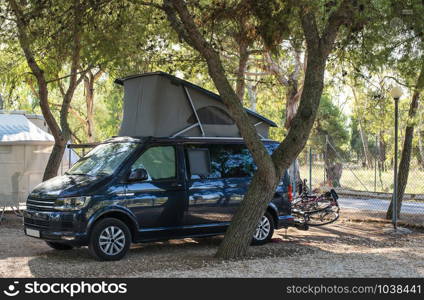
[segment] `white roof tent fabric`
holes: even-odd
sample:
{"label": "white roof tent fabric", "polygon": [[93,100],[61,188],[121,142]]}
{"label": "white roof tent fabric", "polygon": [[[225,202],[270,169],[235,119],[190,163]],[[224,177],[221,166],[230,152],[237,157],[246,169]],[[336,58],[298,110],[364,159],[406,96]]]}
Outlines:
{"label": "white roof tent fabric", "polygon": [[[42,181],[44,171],[54,144],[54,140],[53,136],[42,129],[44,127],[44,119],[40,116],[29,115],[29,118],[39,120],[40,128],[26,117],[22,112],[15,112],[11,113],[0,113],[0,211],[5,207],[11,206],[18,207],[19,203],[23,203],[32,189]],[[78,157],[75,152],[70,149],[66,149],[59,171],[60,174],[67,170],[69,165],[77,161]]]}
{"label": "white roof tent fabric", "polygon": [[[189,82],[163,72],[156,72],[130,76],[115,80],[116,83],[124,86],[124,113],[119,136],[127,136],[144,137],[148,136],[161,137],[175,137],[179,136],[202,137],[240,137],[239,130],[219,95]],[[258,134],[261,138],[268,138],[269,127],[278,127],[274,122],[250,110],[246,109],[251,121],[257,130]]]}
{"label": "white roof tent fabric", "polygon": [[42,130],[29,120],[23,115],[11,114],[2,114],[0,120],[0,142],[2,145],[29,144],[46,144],[50,145],[54,143],[54,139],[52,135]]}

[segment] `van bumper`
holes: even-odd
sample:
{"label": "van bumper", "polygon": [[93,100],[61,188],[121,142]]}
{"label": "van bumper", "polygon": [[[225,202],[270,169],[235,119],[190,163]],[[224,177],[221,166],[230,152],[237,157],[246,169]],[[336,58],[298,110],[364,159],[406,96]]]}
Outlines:
{"label": "van bumper", "polygon": [[293,216],[291,215],[280,215],[278,218],[278,223],[277,228],[286,228],[290,227],[295,226],[295,220]]}
{"label": "van bumper", "polygon": [[299,230],[307,230],[310,228],[309,227],[306,223],[299,220],[295,218],[291,215],[287,215],[285,216],[279,216],[278,228],[283,228],[294,227]]}
{"label": "van bumper", "polygon": [[28,236],[45,240],[47,241],[64,243],[76,246],[85,245],[87,244],[87,235],[85,231],[81,230],[84,226],[85,221],[83,215],[79,212],[56,212],[34,211],[28,210],[23,213],[24,217],[24,233]]}

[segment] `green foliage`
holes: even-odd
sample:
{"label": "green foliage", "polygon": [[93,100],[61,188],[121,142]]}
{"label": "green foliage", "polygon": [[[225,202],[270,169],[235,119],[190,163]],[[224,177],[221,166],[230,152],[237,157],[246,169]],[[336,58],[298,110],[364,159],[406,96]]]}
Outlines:
{"label": "green foliage", "polygon": [[[318,152],[324,152],[325,135],[329,135],[340,152],[352,150],[359,154],[363,151],[358,126],[360,120],[369,138],[369,148],[375,147],[375,136],[381,136],[387,147],[387,161],[393,156],[393,103],[387,92],[395,77],[408,86],[403,88],[407,92],[400,102],[401,116],[400,120],[401,134],[408,121],[407,114],[410,95],[423,59],[423,39],[424,9],[421,0],[402,1],[383,0],[355,1],[357,14],[355,26],[342,29],[342,39],[336,42],[337,52],[330,59],[327,69],[327,95],[323,97],[317,120],[308,143]],[[122,116],[122,88],[112,83],[115,78],[137,73],[161,70],[184,78],[216,92],[207,72],[206,64],[194,50],[180,42],[170,27],[163,12],[153,7],[141,5],[129,0],[119,1],[97,0],[83,2],[84,6],[81,20],[83,28],[81,69],[91,68],[102,69],[105,73],[95,84],[95,125],[97,140],[101,140],[117,134]],[[281,63],[280,67],[289,73],[294,71],[293,47],[304,51],[303,35],[297,16],[297,4],[293,1],[201,1],[188,2],[207,39],[212,43],[223,59],[226,72],[234,86],[239,59],[238,48],[243,35],[249,45],[249,50],[256,50],[250,56],[248,72],[265,74],[245,76],[256,88],[256,110],[277,123],[279,128],[271,129],[271,138],[281,141],[287,132],[284,128],[286,94],[287,88],[280,84],[272,74],[266,73],[263,50],[270,48]],[[29,1],[25,13],[34,15],[31,22],[31,40],[36,50],[37,61],[41,64],[49,80],[53,80],[49,85],[52,110],[57,117],[62,97],[59,89],[59,82],[66,86],[68,77],[56,82],[56,78],[69,76],[69,54],[72,48],[69,42],[72,32],[72,19],[69,13],[73,1],[56,0]],[[0,90],[6,110],[26,110],[33,113],[40,113],[36,91],[37,85],[30,73],[16,38],[16,32],[5,2],[0,2]],[[71,130],[81,142],[87,141],[84,122],[86,112],[84,92],[80,84],[71,105],[74,112],[69,115]],[[320,31],[326,19],[340,1],[306,1],[319,15],[317,21]],[[423,131],[419,117],[414,123]],[[411,9],[414,14],[403,14],[404,9]],[[347,109],[339,108],[343,100]],[[250,103],[246,97],[244,104],[249,107]],[[415,137],[414,146],[419,143]]]}
{"label": "green foliage", "polygon": [[314,127],[309,140],[310,144],[315,150],[321,153],[325,151],[326,141],[327,137],[340,154],[347,149],[349,140],[349,133],[347,123],[347,118],[337,106],[332,101],[328,95],[323,95]]}
{"label": "green foliage", "polygon": [[98,140],[103,140],[112,136],[116,136],[118,133],[121,121],[122,121],[122,108],[123,100],[122,102],[123,92],[122,87],[115,85],[110,79],[104,81],[99,84],[99,92],[100,96],[96,104],[99,109],[96,112],[95,125],[96,123],[96,131],[98,134]]}
{"label": "green foliage", "polygon": [[258,25],[257,24],[258,33],[262,38],[266,47],[270,49],[276,50],[283,40],[287,40],[292,33],[291,29],[297,27],[292,24],[298,18],[295,18],[295,14],[297,14],[295,6],[293,5],[293,1],[257,1],[251,0],[249,3],[255,16],[256,16]]}

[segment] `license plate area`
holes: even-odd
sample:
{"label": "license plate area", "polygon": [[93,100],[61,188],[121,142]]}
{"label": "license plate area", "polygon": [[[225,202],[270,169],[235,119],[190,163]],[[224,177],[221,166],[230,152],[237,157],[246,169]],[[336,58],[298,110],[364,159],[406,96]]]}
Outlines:
{"label": "license plate area", "polygon": [[40,238],[40,231],[38,230],[27,228],[26,229],[26,233],[28,236]]}

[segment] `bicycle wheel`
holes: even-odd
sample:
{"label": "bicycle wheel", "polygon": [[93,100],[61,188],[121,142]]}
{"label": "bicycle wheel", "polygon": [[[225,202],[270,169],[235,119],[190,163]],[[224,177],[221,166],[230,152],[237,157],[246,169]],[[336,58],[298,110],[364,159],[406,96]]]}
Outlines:
{"label": "bicycle wheel", "polygon": [[316,211],[311,213],[307,213],[305,216],[305,220],[308,225],[311,226],[320,226],[330,224],[336,221],[339,217],[339,207],[337,206],[331,206],[333,207],[326,208],[320,211]]}
{"label": "bicycle wheel", "polygon": [[295,204],[293,207],[294,209],[298,209],[303,212],[306,213],[313,213],[322,211],[328,208],[332,207],[333,203],[332,199],[321,197],[323,198],[307,199],[303,199]]}

